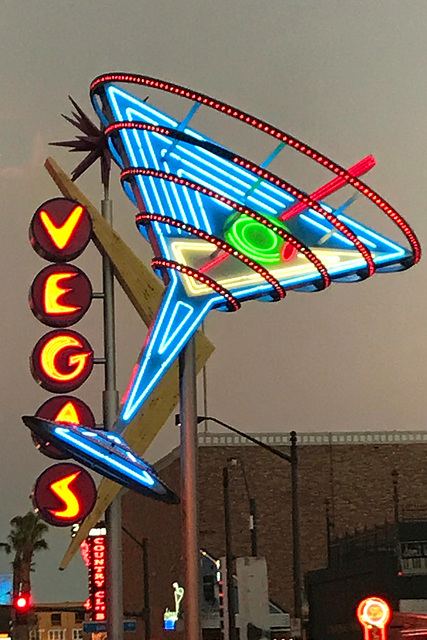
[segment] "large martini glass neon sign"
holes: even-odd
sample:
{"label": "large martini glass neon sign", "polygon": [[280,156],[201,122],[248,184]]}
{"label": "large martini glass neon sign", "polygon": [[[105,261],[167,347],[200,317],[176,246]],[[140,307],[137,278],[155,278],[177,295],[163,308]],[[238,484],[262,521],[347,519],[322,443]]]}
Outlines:
{"label": "large martini glass neon sign", "polygon": [[[351,282],[365,279],[375,273],[407,269],[420,259],[420,246],[412,229],[392,206],[359,178],[376,164],[371,155],[347,170],[292,136],[231,106],[180,86],[139,75],[113,73],[98,77],[91,85],[91,98],[105,129],[114,159],[121,168],[121,178],[125,191],[138,208],[137,226],[154,250],[153,268],[164,278],[167,289],[128,386],[119,417],[118,430],[133,418],[178,354],[212,309],[237,311],[242,301],[253,299],[272,301],[282,299],[288,290],[312,292],[324,289],[334,282]],[[279,146],[260,166],[238,155],[187,125],[202,104],[241,121],[274,138]],[[310,195],[267,169],[268,164],[287,145],[330,171],[333,178]],[[323,200],[344,186],[352,186],[355,195],[361,194],[394,222],[406,238],[408,246],[403,246],[349,217],[346,210],[353,203],[354,195],[333,208]],[[125,90],[118,83],[138,84],[185,98],[193,102],[188,116],[180,121]]]}
{"label": "large martini glass neon sign", "polygon": [[[368,156],[347,170],[296,138],[240,110],[183,87],[144,76],[114,73],[98,77],[91,85],[91,98],[105,130],[113,157],[121,169],[121,178],[125,191],[138,208],[136,220],[140,232],[151,244],[155,254],[152,265],[166,283],[166,290],[125,393],[114,434],[102,434],[84,426],[57,423],[38,417],[24,417],[24,422],[38,437],[107,477],[137,491],[167,502],[176,502],[177,498],[161,481],[145,461],[137,457],[119,434],[142,406],[179,353],[211,310],[236,311],[245,300],[275,301],[284,298],[288,290],[311,292],[321,291],[335,282],[358,282],[378,272],[399,271],[409,268],[421,258],[420,245],[412,229],[394,208],[359,178],[375,165],[374,157]],[[277,146],[263,163],[257,164],[218,144],[189,125],[191,119],[201,106],[211,108],[254,128],[275,140]],[[269,164],[286,147],[295,150],[332,174],[325,184],[308,194],[268,169]],[[402,233],[407,247],[348,216],[347,211],[357,195],[361,195],[390,219]],[[188,99],[192,104],[187,116],[181,121],[123,89],[121,83],[142,85]],[[47,227],[42,219],[41,232],[56,243],[69,234],[67,223]],[[40,347],[52,369],[59,361],[54,334],[48,348]],[[54,302],[67,302],[64,281],[52,294]],[[352,187],[353,194],[336,204],[341,187]],[[73,375],[70,366],[78,367],[79,363],[69,361],[64,375]],[[334,193],[334,207],[325,201]],[[77,216],[79,209],[74,207],[72,214]]]}

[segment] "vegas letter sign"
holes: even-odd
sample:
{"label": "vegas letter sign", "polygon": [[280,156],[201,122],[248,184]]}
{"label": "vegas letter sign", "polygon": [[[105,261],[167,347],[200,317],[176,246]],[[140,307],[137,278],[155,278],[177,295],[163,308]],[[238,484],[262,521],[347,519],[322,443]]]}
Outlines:
{"label": "vegas letter sign", "polygon": [[45,521],[54,526],[69,526],[73,524],[82,522],[91,511],[95,503],[97,494],[96,487],[92,478],[86,470],[77,465],[70,463],[59,463],[50,467],[41,474],[35,484],[32,496],[34,506],[36,510]]}
{"label": "vegas letter sign", "polygon": [[[84,336],[67,328],[80,320],[91,306],[92,288],[89,279],[79,268],[67,261],[77,259],[85,249],[91,237],[92,229],[91,219],[86,209],[76,201],[63,198],[54,198],[43,203],[34,214],[30,226],[30,241],[34,249],[41,257],[54,263],[41,270],[32,283],[29,299],[30,308],[39,321],[54,329],[41,337],[31,354],[30,366],[33,377],[47,391],[57,394],[66,394],[79,388],[92,372],[94,354],[92,348]],[[60,422],[66,422],[94,427],[93,414],[84,402],[68,395],[58,398],[48,410],[46,402],[35,415]],[[47,454],[49,447],[40,446],[41,451]],[[40,439],[36,440],[37,445],[42,445]]]}
{"label": "vegas letter sign", "polygon": [[[41,337],[33,350],[30,360],[31,371],[34,378],[45,390],[58,394],[67,394],[79,388],[91,374],[94,361],[94,351],[84,336],[68,327],[79,321],[89,308],[92,297],[92,286],[83,271],[66,261],[76,259],[85,249],[91,236],[91,219],[86,209],[76,201],[63,198],[56,198],[46,202],[37,209],[30,224],[30,241],[35,250],[44,258],[56,262],[41,271],[33,282],[30,293],[30,306],[35,316],[46,325],[55,328]],[[176,503],[180,500],[161,480],[153,468],[141,458],[137,457],[121,436],[94,429],[94,419],[91,411],[82,401],[67,395],[60,395],[58,399],[49,401],[40,407],[35,416],[23,416],[23,422],[30,428],[34,442],[41,452],[56,460],[71,457],[104,476],[146,495],[168,502]]]}

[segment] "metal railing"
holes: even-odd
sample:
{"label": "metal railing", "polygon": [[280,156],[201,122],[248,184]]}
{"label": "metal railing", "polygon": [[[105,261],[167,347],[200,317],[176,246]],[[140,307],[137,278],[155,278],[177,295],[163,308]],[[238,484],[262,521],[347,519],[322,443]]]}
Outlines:
{"label": "metal railing", "polygon": [[[347,432],[315,432],[297,433],[297,445],[343,445],[356,444],[360,445],[367,444],[404,444],[427,443],[427,431],[357,431]],[[222,434],[218,432],[199,432],[199,446],[253,446],[241,436],[231,434]],[[267,444],[274,446],[289,446],[289,433],[257,433],[247,432],[252,436]]]}

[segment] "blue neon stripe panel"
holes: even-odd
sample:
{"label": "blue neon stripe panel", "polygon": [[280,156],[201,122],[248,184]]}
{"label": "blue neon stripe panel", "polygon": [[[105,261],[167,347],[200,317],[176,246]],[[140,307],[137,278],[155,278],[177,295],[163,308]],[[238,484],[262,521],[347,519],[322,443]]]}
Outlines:
{"label": "blue neon stripe panel", "polygon": [[[135,192],[137,188],[147,211],[177,220],[205,233],[205,239],[172,225],[157,221],[150,222],[162,258],[198,271],[205,269],[210,277],[238,301],[252,299],[271,300],[275,289],[261,274],[233,255],[217,260],[219,248],[209,236],[230,242],[228,232],[240,215],[231,207],[193,189],[158,177],[136,175],[125,186],[127,194],[136,203]],[[129,128],[118,131],[110,139],[111,150],[120,167],[152,169],[174,175],[207,188],[270,219],[276,219],[297,201],[289,193],[232,162],[225,151],[221,155],[185,140],[179,140],[157,133]],[[204,283],[166,266],[168,285],[162,304],[153,323],[125,397],[118,423],[126,423],[135,415],[183,347],[200,325],[207,313],[214,308],[227,309],[224,297]],[[322,263],[333,280],[347,282],[361,280],[366,268],[366,262],[351,240],[341,233],[319,212],[306,208],[279,226],[305,244]],[[183,123],[160,111],[149,102],[143,101],[114,85],[106,85],[103,90],[103,108],[96,101],[94,105],[105,125],[121,122],[140,122],[179,130],[195,139],[218,145],[213,141]],[[378,268],[386,270],[398,265],[410,252],[391,240],[348,217],[346,211],[352,203],[350,199],[333,212],[369,249]],[[303,253],[298,252],[288,261],[279,254],[276,263],[263,265],[282,287],[302,291],[316,291],[323,278],[318,269]],[[141,224],[140,229],[148,240],[147,230]],[[333,211],[325,204],[325,210]]]}

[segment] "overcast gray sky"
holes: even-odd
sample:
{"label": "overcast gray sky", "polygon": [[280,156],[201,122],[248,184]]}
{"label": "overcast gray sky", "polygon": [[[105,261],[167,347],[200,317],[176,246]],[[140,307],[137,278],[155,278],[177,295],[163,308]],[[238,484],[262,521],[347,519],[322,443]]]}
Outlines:
{"label": "overcast gray sky", "polygon": [[[2,306],[1,327],[2,446],[0,451],[1,495],[0,541],[7,535],[9,519],[30,509],[28,497],[35,478],[50,462],[35,450],[19,416],[34,412],[48,396],[31,378],[27,358],[45,328],[33,318],[27,303],[28,289],[36,273],[46,264],[33,252],[28,241],[28,226],[33,212],[44,200],[56,196],[58,191],[42,166],[49,153],[69,172],[79,160],[62,150],[49,149],[46,143],[75,135],[59,114],[69,112],[68,93],[89,113],[88,84],[97,74],[107,71],[130,71],[159,77],[211,94],[285,129],[347,167],[372,152],[378,163],[366,180],[405,216],[423,243],[427,232],[426,209],[427,88],[425,84],[427,11],[426,0],[284,0],[121,0],[0,0],[0,157]],[[217,348],[208,365],[208,413],[249,431],[282,431],[423,429],[425,425],[427,374],[425,261],[407,272],[376,277],[356,285],[336,285],[318,295],[289,294],[286,301],[275,305],[248,303],[237,314],[210,314],[206,331]],[[68,530],[50,533],[52,552],[39,557],[34,590],[37,600],[86,598],[85,569],[78,558],[63,575],[55,570],[68,543]],[[119,295],[118,329],[119,383],[122,392],[145,335],[140,322],[126,300]],[[134,227],[134,210],[120,190],[118,172],[112,174],[116,228],[148,264],[150,253]],[[101,304],[95,300],[90,313],[76,328],[87,336],[101,356]],[[100,419],[102,372],[99,368],[76,394],[86,400]],[[155,460],[177,444],[177,433],[171,422],[154,443],[148,459]],[[78,262],[99,289],[101,264],[95,249],[90,247]],[[95,203],[102,197],[96,168],[78,182]],[[7,570],[9,560],[0,559],[0,570]]]}

